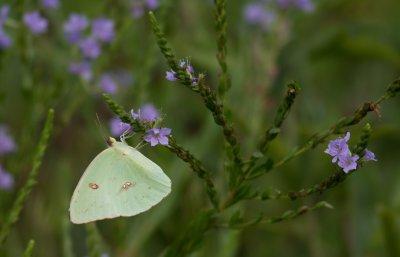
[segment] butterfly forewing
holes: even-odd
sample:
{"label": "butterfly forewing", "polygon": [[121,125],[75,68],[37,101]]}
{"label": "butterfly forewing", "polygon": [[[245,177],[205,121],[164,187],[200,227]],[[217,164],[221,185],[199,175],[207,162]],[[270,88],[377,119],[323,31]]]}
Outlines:
{"label": "butterfly forewing", "polygon": [[171,183],[169,179],[163,172],[160,167],[136,150],[122,143],[115,143],[115,145],[101,152],[91,163],[86,170],[79,182],[75,190],[71,201],[70,210],[71,221],[75,223],[85,223],[98,220],[123,216],[132,216],[138,214],[147,210],[162,200],[170,191]]}

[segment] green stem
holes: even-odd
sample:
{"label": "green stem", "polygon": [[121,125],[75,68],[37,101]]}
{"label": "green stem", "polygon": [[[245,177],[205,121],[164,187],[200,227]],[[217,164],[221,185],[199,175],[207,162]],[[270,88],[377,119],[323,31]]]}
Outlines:
{"label": "green stem", "polygon": [[49,109],[48,113],[44,128],[41,133],[40,139],[36,149],[32,164],[32,168],[24,185],[19,191],[15,201],[7,218],[0,231],[0,245],[2,245],[10,232],[11,228],[17,221],[24,205],[26,201],[34,186],[36,185],[37,181],[38,172],[42,162],[43,156],[47,147],[50,136],[52,132],[53,124],[54,113],[53,109]]}
{"label": "green stem", "polygon": [[[290,110],[294,102],[294,101],[300,90],[300,88],[296,82],[290,82],[287,86],[288,88],[286,92],[285,96],[283,100],[280,104],[276,112],[273,125],[266,131],[264,135],[258,148],[259,152],[254,153],[251,157],[247,168],[245,174],[247,176],[251,176],[251,171],[258,160],[267,152],[269,144],[279,135],[280,129]],[[246,177],[245,180],[249,178]]]}
{"label": "green stem", "polygon": [[290,210],[283,213],[282,215],[274,217],[266,217],[262,215],[250,220],[245,221],[241,218],[238,219],[236,223],[232,223],[232,221],[227,225],[217,225],[217,227],[233,229],[242,229],[261,223],[272,224],[281,222],[291,220],[307,213],[314,210],[322,208],[328,208],[332,209],[333,208],[328,202],[322,201],[310,207],[308,206],[303,206],[295,210]]}
{"label": "green stem", "polygon": [[218,51],[216,56],[220,67],[219,82],[218,92],[221,100],[222,99],[231,86],[231,82],[230,77],[228,73],[228,68],[226,60],[227,50],[227,29],[226,6],[226,0],[214,0],[215,5],[216,9],[215,14],[215,24],[217,35],[217,49]]}
{"label": "green stem", "polygon": [[95,222],[90,223],[86,224],[87,238],[88,257],[100,257],[102,253],[102,240],[98,230]]}
{"label": "green stem", "polygon": [[32,257],[35,244],[35,242],[32,238],[28,243],[28,244],[24,252],[23,257]]}

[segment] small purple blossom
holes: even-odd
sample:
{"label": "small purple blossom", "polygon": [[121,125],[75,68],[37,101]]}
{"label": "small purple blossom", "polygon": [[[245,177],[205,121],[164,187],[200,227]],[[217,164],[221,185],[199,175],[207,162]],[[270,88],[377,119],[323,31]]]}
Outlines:
{"label": "small purple blossom", "polygon": [[99,87],[105,92],[107,93],[114,94],[117,92],[118,88],[116,83],[113,78],[110,74],[103,74],[100,79],[99,83]]}
{"label": "small purple blossom", "polygon": [[144,8],[143,4],[139,3],[134,3],[134,5],[132,7],[131,11],[133,18],[137,19],[143,16],[145,11]]}
{"label": "small purple blossom", "polygon": [[168,136],[170,135],[171,131],[171,129],[169,128],[154,128],[147,131],[145,137],[144,135],[144,140],[149,143],[150,143],[151,146],[155,146],[159,144],[164,145],[168,145],[169,141]]}
{"label": "small purple blossom", "polygon": [[255,25],[259,25],[264,29],[268,28],[271,23],[275,20],[275,14],[269,11],[265,8],[264,4],[260,3],[251,3],[246,6],[246,7],[244,11],[244,17],[246,21],[250,24]]}
{"label": "small purple blossom", "polygon": [[24,24],[28,27],[31,32],[36,35],[45,33],[47,30],[48,25],[48,21],[43,17],[42,17],[38,11],[31,11],[33,12],[28,12],[24,14],[23,19]]}
{"label": "small purple blossom", "polygon": [[151,122],[156,121],[159,117],[160,115],[157,109],[151,104],[146,104],[139,108],[137,112],[131,111],[131,114],[133,118],[144,122]]}
{"label": "small purple blossom", "polygon": [[100,45],[95,38],[91,37],[87,37],[89,38],[84,39],[79,43],[79,47],[84,57],[92,59],[96,59],[101,53],[101,47]]}
{"label": "small purple blossom", "polygon": [[349,155],[341,156],[339,159],[338,165],[342,168],[345,173],[347,173],[352,170],[355,170],[357,167],[357,161],[359,158],[359,156],[358,155],[354,155],[348,154]]}
{"label": "small purple blossom", "polygon": [[59,0],[42,0],[41,3],[43,7],[50,9],[57,9],[59,6]]}
{"label": "small purple blossom", "polygon": [[71,14],[66,22],[64,23],[63,28],[65,34],[69,42],[74,44],[79,42],[81,38],[81,33],[88,27],[89,23],[88,19],[83,15],[77,14]]}
{"label": "small purple blossom", "polygon": [[93,21],[92,26],[92,36],[99,40],[103,42],[111,42],[114,38],[115,35],[114,30],[114,23],[112,20],[104,18],[98,18]]}
{"label": "small purple blossom", "polygon": [[[181,69],[185,71],[186,74],[190,79],[192,83],[192,85],[197,85],[198,81],[198,77],[195,76],[195,71],[188,58],[184,58],[186,59],[181,59],[178,64]],[[170,81],[176,81],[177,79],[176,72],[172,70],[166,72],[166,79]]]}
{"label": "small purple blossom", "polygon": [[166,71],[166,75],[165,78],[169,81],[175,81],[177,80],[176,75],[176,71],[175,73],[172,69],[171,71]]}
{"label": "small purple blossom", "polygon": [[88,81],[90,81],[92,78],[92,72],[91,65],[89,62],[83,61],[85,62],[79,62],[71,63],[69,67],[69,71],[73,74],[80,76],[83,80]]}
{"label": "small purple blossom", "polygon": [[7,191],[9,191],[13,188],[14,184],[14,177],[9,173],[5,170],[4,170],[2,166],[0,164],[0,189]]}
{"label": "small purple blossom", "polygon": [[0,50],[3,49],[10,47],[12,45],[12,41],[10,37],[5,33],[2,27],[0,27]]}
{"label": "small purple blossom", "polygon": [[111,119],[109,123],[111,134],[114,136],[119,136],[123,134],[125,132],[131,129],[131,127],[129,124],[122,122],[118,117],[114,117],[116,118]]}
{"label": "small purple blossom", "polygon": [[0,125],[0,155],[2,155],[14,152],[16,150],[16,146],[15,142],[9,133],[7,127]]}
{"label": "small purple blossom", "polygon": [[146,5],[149,10],[153,10],[157,8],[158,8],[159,4],[159,1],[157,0],[146,0]]}
{"label": "small purple blossom", "polygon": [[334,163],[343,156],[346,156],[350,154],[350,151],[347,142],[349,141],[350,137],[350,132],[347,132],[345,136],[343,138],[339,138],[331,141],[330,142],[328,145],[328,148],[324,152],[333,157],[332,162]]}
{"label": "small purple blossom", "polygon": [[371,151],[367,149],[365,150],[364,159],[366,161],[379,161],[376,158],[375,154]]}

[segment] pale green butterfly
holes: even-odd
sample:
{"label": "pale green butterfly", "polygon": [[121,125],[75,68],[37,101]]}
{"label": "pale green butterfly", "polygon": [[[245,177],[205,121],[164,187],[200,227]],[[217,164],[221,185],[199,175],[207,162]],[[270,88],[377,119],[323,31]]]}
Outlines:
{"label": "pale green butterfly", "polygon": [[108,142],[109,148],[97,155],[87,168],[80,179],[71,199],[70,206],[70,218],[72,222],[77,224],[86,223],[98,220],[109,219],[122,216],[126,217],[133,216],[148,210],[159,202],[171,192],[171,182],[168,176],[164,173],[160,167],[142,154],[139,151],[123,142],[118,142],[113,138],[109,138]]}

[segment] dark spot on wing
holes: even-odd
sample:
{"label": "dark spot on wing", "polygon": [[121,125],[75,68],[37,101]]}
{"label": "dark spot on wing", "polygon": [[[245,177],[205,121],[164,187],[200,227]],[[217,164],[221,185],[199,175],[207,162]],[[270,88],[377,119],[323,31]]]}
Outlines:
{"label": "dark spot on wing", "polygon": [[99,185],[95,183],[89,183],[89,187],[94,190],[95,190],[99,188]]}
{"label": "dark spot on wing", "polygon": [[127,190],[131,187],[135,185],[135,182],[132,182],[128,181],[126,182],[122,185],[122,189],[125,190]]}

